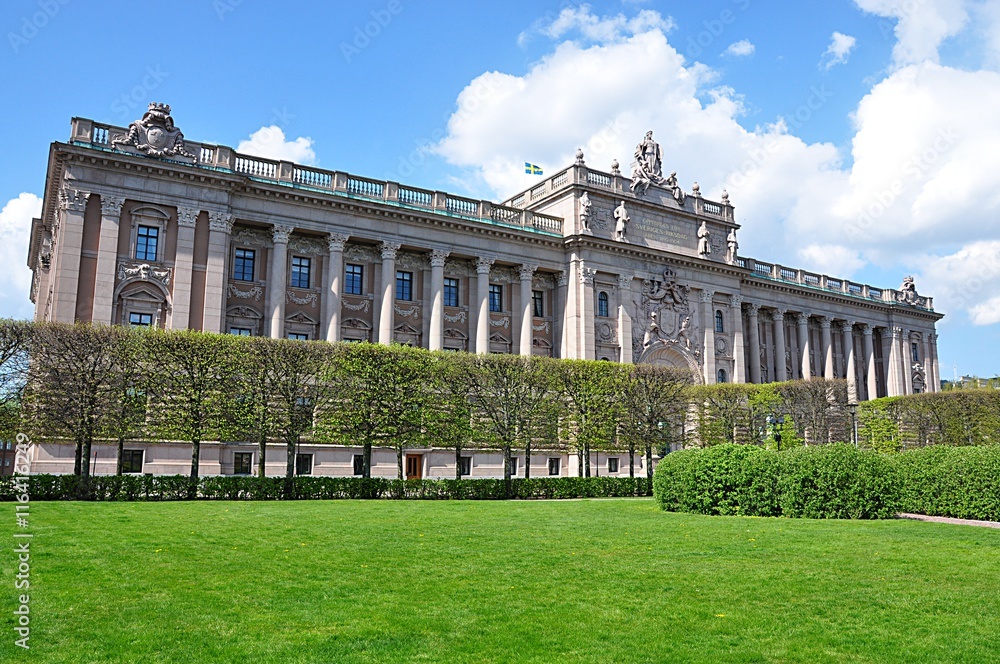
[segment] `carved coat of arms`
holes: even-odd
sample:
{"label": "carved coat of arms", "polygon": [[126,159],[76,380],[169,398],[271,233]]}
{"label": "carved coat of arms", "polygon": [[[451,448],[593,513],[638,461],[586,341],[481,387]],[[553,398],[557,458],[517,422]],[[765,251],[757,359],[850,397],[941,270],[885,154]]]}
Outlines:
{"label": "carved coat of arms", "polygon": [[678,346],[696,357],[700,356],[694,336],[689,299],[690,286],[678,284],[675,272],[668,266],[663,273],[662,279],[653,279],[644,281],[641,302],[636,302],[638,310],[638,320],[642,323],[633,327],[633,351],[635,358],[651,346],[660,343]]}
{"label": "carved coat of arms", "polygon": [[176,128],[170,113],[170,106],[152,101],[141,119],[130,123],[127,136],[115,135],[111,142],[112,146],[130,146],[150,156],[159,157],[180,156],[194,158],[193,154],[186,151],[182,132]]}

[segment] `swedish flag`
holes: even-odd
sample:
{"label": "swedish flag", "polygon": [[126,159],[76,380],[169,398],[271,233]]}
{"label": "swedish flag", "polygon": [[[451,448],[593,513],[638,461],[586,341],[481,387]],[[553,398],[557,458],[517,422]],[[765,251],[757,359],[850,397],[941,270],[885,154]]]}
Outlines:
{"label": "swedish flag", "polygon": [[525,162],[525,173],[533,175],[543,175],[543,171],[539,166],[532,164],[528,162]]}

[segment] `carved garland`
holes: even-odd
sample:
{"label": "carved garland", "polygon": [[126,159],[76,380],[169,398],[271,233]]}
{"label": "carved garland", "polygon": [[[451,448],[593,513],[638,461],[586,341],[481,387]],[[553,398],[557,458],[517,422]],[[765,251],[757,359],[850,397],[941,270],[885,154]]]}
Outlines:
{"label": "carved garland", "polygon": [[455,323],[459,322],[464,323],[467,321],[467,315],[465,311],[460,311],[459,313],[454,315],[450,315],[446,313],[443,314],[444,319],[448,322]]}
{"label": "carved garland", "polygon": [[370,300],[366,299],[356,304],[351,303],[345,300],[342,303],[343,307],[349,310],[356,311],[360,311],[362,310],[366,312],[370,311],[371,304]]}
{"label": "carved garland", "polygon": [[291,291],[286,291],[285,298],[287,303],[293,303],[299,305],[308,305],[312,308],[315,308],[317,303],[317,293],[311,293],[301,298],[297,296]]}
{"label": "carved garland", "polygon": [[229,287],[230,294],[235,297],[241,299],[248,299],[252,297],[255,301],[259,301],[263,294],[263,290],[260,286],[255,286],[245,291],[239,289],[235,285],[231,284]]}

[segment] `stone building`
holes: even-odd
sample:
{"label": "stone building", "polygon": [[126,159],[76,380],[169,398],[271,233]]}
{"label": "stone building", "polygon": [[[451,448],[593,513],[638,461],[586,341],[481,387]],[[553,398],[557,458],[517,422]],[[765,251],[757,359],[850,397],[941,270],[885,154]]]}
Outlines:
{"label": "stone building", "polygon": [[185,141],[166,105],[152,104],[142,118],[125,128],[74,117],[69,141],[51,145],[42,216],[33,222],[28,259],[36,320],[96,322],[335,341],[399,342],[432,349],[531,354],[622,362],[654,362],[687,368],[698,382],[766,382],[815,377],[846,378],[856,399],[939,390],[935,324],[941,317],[908,277],[899,289],[880,288],[739,255],[734,207],[724,191],[717,202],[703,197],[697,184],[684,193],[674,173],[664,178],[661,151],[650,131],[636,148],[629,177],[613,161],[609,172],[592,169],[578,150],[575,163],[500,204],[355,175],[240,154],[228,147]]}

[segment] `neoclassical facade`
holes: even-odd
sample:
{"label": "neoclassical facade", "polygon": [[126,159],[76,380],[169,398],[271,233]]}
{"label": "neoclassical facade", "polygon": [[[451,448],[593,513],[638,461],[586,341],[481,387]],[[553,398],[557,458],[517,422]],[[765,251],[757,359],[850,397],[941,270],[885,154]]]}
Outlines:
{"label": "neoclassical facade", "polygon": [[125,128],[74,117],[69,141],[51,145],[42,216],[33,223],[28,259],[37,320],[95,322],[334,341],[400,342],[431,349],[530,354],[623,362],[652,362],[687,368],[698,382],[766,382],[823,377],[846,378],[856,399],[934,391],[940,386],[935,326],[941,316],[908,278],[899,289],[879,288],[739,255],[734,208],[724,191],[717,202],[679,188],[675,174],[663,177],[661,152],[650,131],[636,149],[629,177],[613,162],[608,173],[590,168],[579,151],[575,163],[501,204],[238,153],[227,147],[185,141],[166,106],[152,103],[143,117]]}

